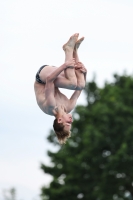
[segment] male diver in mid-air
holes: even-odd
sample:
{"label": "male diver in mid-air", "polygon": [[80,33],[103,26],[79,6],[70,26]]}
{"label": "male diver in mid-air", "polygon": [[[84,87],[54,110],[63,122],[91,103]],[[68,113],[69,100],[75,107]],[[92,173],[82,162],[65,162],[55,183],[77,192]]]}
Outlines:
{"label": "male diver in mid-air", "polygon": [[[68,41],[64,46],[63,44],[63,49],[65,53],[65,63],[60,66],[61,67],[57,67],[46,65],[42,66],[39,70],[36,75],[36,79],[34,85],[35,92],[37,103],[41,110],[45,113],[49,115],[55,116],[55,119],[53,125],[55,132],[60,143],[62,144],[70,137],[71,133],[72,116],[70,113],[74,108],[76,104],[77,100],[80,95],[82,90],[85,86],[86,80],[86,75],[87,71],[84,65],[79,60],[78,53],[78,49],[81,43],[84,39],[84,37],[83,37],[78,40],[78,38],[79,34],[75,33],[77,34],[72,35]],[[75,90],[70,99],[68,99],[65,95],[60,92],[59,88],[63,88],[73,90]]]}

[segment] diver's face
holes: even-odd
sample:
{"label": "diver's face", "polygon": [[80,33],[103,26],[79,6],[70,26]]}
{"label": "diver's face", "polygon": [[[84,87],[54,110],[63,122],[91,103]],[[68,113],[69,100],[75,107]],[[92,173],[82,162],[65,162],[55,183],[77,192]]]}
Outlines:
{"label": "diver's face", "polygon": [[64,109],[62,106],[60,113],[60,115],[58,119],[58,123],[63,123],[64,127],[64,130],[69,131],[71,130],[72,122],[73,122],[72,117],[73,116],[69,113],[66,113],[65,107]]}
{"label": "diver's face", "polygon": [[65,113],[62,117],[62,122],[64,126],[64,130],[69,131],[71,130],[72,122],[73,122],[72,117],[72,115],[70,114]]}

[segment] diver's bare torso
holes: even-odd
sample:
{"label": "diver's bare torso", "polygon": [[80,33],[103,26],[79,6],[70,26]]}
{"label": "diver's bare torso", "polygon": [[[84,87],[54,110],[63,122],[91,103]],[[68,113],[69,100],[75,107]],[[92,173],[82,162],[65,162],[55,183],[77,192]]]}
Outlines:
{"label": "diver's bare torso", "polygon": [[52,99],[53,103],[52,101],[52,107],[47,100],[46,93],[45,95],[45,90],[46,84],[41,84],[35,81],[34,86],[35,93],[37,102],[38,105],[43,112],[49,115],[50,115],[54,116],[55,114],[55,108],[61,105],[64,107],[67,112],[70,112],[69,107],[69,99],[63,94],[62,94],[58,88],[54,87],[54,99]]}

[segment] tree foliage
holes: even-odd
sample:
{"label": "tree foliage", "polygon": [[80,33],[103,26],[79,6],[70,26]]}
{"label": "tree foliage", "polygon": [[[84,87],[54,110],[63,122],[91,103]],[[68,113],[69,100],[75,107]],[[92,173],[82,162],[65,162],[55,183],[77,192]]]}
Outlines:
{"label": "tree foliage", "polygon": [[[105,83],[104,88],[99,88],[94,80],[86,85],[86,89],[85,89],[87,105],[85,106],[77,106],[74,113],[74,119],[72,131],[72,136],[65,145],[60,147],[58,151],[55,153],[48,151],[48,155],[51,159],[53,166],[48,166],[42,163],[41,167],[44,172],[53,176],[53,180],[48,187],[42,187],[41,194],[43,200],[47,199],[50,200],[73,200],[77,199],[90,200],[120,200],[133,199],[133,77],[124,75],[122,76],[114,75],[114,81],[111,83]],[[55,135],[51,130],[50,136],[48,138],[49,142],[58,145]]]}

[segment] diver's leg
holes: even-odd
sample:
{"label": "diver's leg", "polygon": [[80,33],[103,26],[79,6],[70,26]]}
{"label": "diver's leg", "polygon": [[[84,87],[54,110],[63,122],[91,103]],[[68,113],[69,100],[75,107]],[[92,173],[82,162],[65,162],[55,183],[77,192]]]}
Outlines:
{"label": "diver's leg", "polygon": [[[77,41],[78,37],[79,34],[74,34],[72,37],[73,38],[73,42],[69,42],[71,41],[71,38],[69,40],[64,46],[63,44],[63,49],[65,53],[65,62],[66,62],[73,58],[73,53],[76,41]],[[77,84],[77,80],[75,72],[75,69],[67,68],[64,72],[65,77],[71,82],[73,82]]]}
{"label": "diver's leg", "polygon": [[[75,73],[75,69],[74,68],[70,66],[66,69],[64,71],[55,81],[55,86],[58,87],[69,89],[73,89],[72,90],[76,89],[77,85],[77,78]],[[78,38],[79,33],[78,35],[77,33],[73,35],[72,35],[66,44],[63,45],[63,49],[65,53],[65,62],[67,62],[73,59],[73,52],[75,44]]]}
{"label": "diver's leg", "polygon": [[75,89],[80,90],[81,90],[85,87],[86,77],[86,70],[83,65],[80,61],[78,53],[78,49],[81,43],[84,39],[84,37],[83,37],[77,41],[75,45],[73,53],[73,57],[75,58],[76,65],[77,65],[75,69],[75,71],[77,78],[77,88]]}

